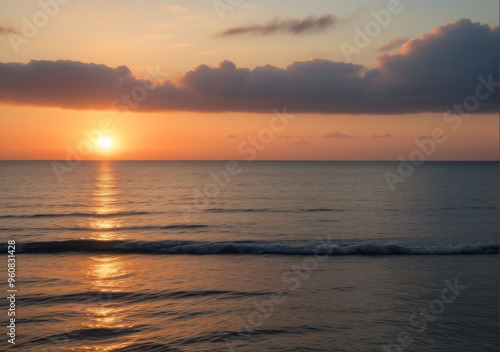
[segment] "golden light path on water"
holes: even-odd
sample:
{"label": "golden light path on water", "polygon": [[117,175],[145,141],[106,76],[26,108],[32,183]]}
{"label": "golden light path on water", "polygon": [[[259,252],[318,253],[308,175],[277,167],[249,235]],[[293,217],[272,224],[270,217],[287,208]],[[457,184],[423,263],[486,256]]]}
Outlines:
{"label": "golden light path on water", "polygon": [[[134,342],[135,338],[128,338],[118,333],[122,330],[134,328],[132,324],[126,322],[128,308],[120,304],[114,299],[113,295],[134,290],[128,279],[130,275],[130,263],[121,256],[102,254],[91,256],[81,264],[81,271],[84,275],[89,286],[89,291],[95,292],[95,296],[85,302],[83,311],[85,316],[81,323],[81,329],[96,335],[102,334],[102,339],[95,339],[92,346],[80,346],[70,349],[75,352],[92,351],[110,352],[125,348]],[[91,200],[93,207],[92,211],[100,216],[90,219],[90,228],[95,229],[87,239],[104,241],[124,239],[114,231],[121,226],[121,222],[115,218],[105,216],[121,212],[121,208],[115,205],[118,195],[115,174],[109,161],[101,161],[95,181],[94,190]],[[113,341],[112,337],[116,332],[120,342]]]}
{"label": "golden light path on water", "polygon": [[121,221],[105,216],[121,211],[122,209],[116,206],[116,197],[118,193],[116,182],[115,174],[109,161],[102,161],[99,165],[98,173],[96,176],[95,188],[92,199],[93,207],[92,211],[101,216],[102,217],[93,218],[90,223],[90,227],[96,230],[96,232],[92,233],[91,239],[96,240],[116,240],[123,239],[112,230],[117,228],[121,225]]}

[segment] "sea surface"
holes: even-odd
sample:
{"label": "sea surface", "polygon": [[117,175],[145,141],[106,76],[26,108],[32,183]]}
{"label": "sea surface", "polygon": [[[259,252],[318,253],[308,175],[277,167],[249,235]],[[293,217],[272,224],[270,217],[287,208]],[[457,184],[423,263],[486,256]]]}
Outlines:
{"label": "sea surface", "polygon": [[291,351],[301,352],[324,351],[499,351],[499,164],[494,162],[426,162],[391,190],[386,179],[387,172],[398,174],[398,162],[290,162],[160,161],[148,162],[89,161],[69,166],[48,161],[4,161],[0,163],[0,230],[4,296],[7,289],[7,241],[15,241],[16,281],[15,347],[8,342],[8,299],[1,300],[3,330],[0,351]]}

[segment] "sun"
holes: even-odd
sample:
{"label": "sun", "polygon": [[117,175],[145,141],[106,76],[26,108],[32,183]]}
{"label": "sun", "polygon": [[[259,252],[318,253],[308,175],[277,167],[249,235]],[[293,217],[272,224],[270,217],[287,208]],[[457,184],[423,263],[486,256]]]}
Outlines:
{"label": "sun", "polygon": [[103,149],[109,149],[111,146],[113,142],[111,138],[107,137],[102,137],[99,142],[99,146]]}

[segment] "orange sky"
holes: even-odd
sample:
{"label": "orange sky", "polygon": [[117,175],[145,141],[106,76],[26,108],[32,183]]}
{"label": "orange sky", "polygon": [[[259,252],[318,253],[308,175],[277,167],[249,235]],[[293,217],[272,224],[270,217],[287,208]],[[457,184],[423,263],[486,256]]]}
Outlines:
{"label": "orange sky", "polygon": [[[105,159],[132,160],[141,159],[166,160],[209,160],[246,159],[250,155],[238,153],[238,146],[268,127],[274,114],[222,113],[189,113],[185,112],[133,113],[123,121],[119,112],[65,110],[57,108],[36,108],[2,105],[2,128],[0,132],[0,159],[37,159],[64,160],[68,154],[68,148],[77,151],[80,142],[90,139],[83,133],[99,129],[103,120],[110,121],[114,131],[110,133],[102,133],[114,142],[108,150],[94,145],[91,153],[85,156],[84,160]],[[282,131],[273,134],[272,138],[257,155],[256,159],[272,160],[397,160],[399,155],[407,156],[415,147],[415,138],[430,135],[435,128],[442,128],[448,138],[444,143],[437,145],[435,153],[429,156],[429,160],[494,160],[498,158],[498,117],[490,114],[476,115],[464,122],[461,128],[454,130],[442,118],[441,114],[415,114],[403,116],[339,115],[298,114]],[[324,136],[335,131],[350,136],[345,138],[328,138]],[[376,137],[387,133],[393,136],[388,138]]]}
{"label": "orange sky", "polygon": [[[450,31],[474,31],[487,36],[498,31],[498,2],[490,0],[480,7],[466,1],[445,0],[438,6],[432,2],[402,3],[402,10],[348,64],[341,43],[352,43],[355,31],[374,19],[370,11],[386,11],[387,1],[375,0],[368,6],[362,1],[328,3],[316,0],[307,3],[294,0],[287,2],[248,1],[220,17],[211,5],[190,1],[184,3],[153,0],[147,3],[132,0],[125,2],[77,1],[58,5],[55,12],[34,36],[13,50],[12,35],[24,35],[23,18],[33,21],[34,14],[41,11],[38,1],[5,0],[0,5],[0,159],[10,160],[27,159],[62,160],[75,151],[90,146],[89,152],[81,156],[84,160],[107,159],[200,160],[246,159],[252,136],[266,136],[267,142],[255,149],[255,158],[263,160],[397,160],[399,156],[407,157],[416,147],[415,140],[431,135],[434,128],[442,129],[448,139],[438,144],[427,160],[499,160],[499,115],[489,109],[474,114],[455,129],[443,119],[444,109],[430,105],[429,112],[415,112],[415,103],[408,104],[408,111],[394,114],[356,112],[356,92],[345,99],[344,91],[356,90],[357,78],[367,79],[371,70],[379,70],[380,80],[368,87],[389,87],[388,91],[410,79],[416,81],[415,86],[428,84],[431,93],[441,81],[419,83],[419,69],[426,70],[431,66],[425,62],[413,71],[396,71],[400,65],[415,65],[409,57],[426,55],[430,32],[439,40],[447,40]],[[31,60],[69,60],[86,67],[93,62],[111,70],[123,65],[130,69],[130,79],[141,80],[151,67],[160,66],[167,76],[163,80],[189,98],[177,111],[170,101],[160,108],[143,105],[123,119],[119,112],[93,104],[92,96],[82,83],[83,109],[75,110],[73,106],[57,107],[65,104],[41,96],[58,78],[48,80],[38,93],[27,64]],[[224,60],[235,62],[234,78],[245,69],[273,67],[294,80],[323,69],[341,82],[331,96],[348,100],[344,112],[337,112],[329,104],[328,96],[323,102],[328,112],[320,113],[315,100],[320,86],[312,88],[311,101],[306,101],[302,112],[288,111],[297,116],[280,130],[266,135],[274,115],[260,95],[254,106],[242,104],[241,112],[231,112],[234,108],[222,104],[233,103],[224,90],[231,79],[218,63]],[[315,19],[330,16],[329,28],[312,28],[310,32],[294,33],[289,24],[307,17]],[[270,34],[252,34],[221,38],[220,33],[228,28],[253,31],[268,27],[280,22],[280,28]],[[13,63],[22,64],[27,75],[26,82],[1,83],[9,78],[1,73],[10,72]],[[104,122],[113,129],[93,135],[108,138],[112,144],[105,148],[99,140],[91,141],[85,133],[100,128]],[[208,87],[200,65],[211,67],[215,77]],[[205,94],[218,94],[214,99],[218,113],[206,108]],[[354,71],[352,64],[361,65],[356,79],[345,73],[344,64]],[[381,111],[389,109],[393,96],[383,96],[385,106]],[[460,103],[467,95],[458,88],[455,101]],[[401,48],[380,49],[390,43],[399,41]],[[382,100],[378,97],[371,101],[358,103],[376,106]],[[451,81],[442,83],[442,87],[461,85]],[[163,91],[151,93],[160,102]],[[443,71],[456,63],[442,62]],[[28,83],[35,88],[28,93],[25,88]],[[441,87],[437,93],[448,99]],[[190,99],[201,97],[190,107]],[[300,62],[303,66],[292,67],[292,62]],[[458,54],[456,66],[463,67]],[[71,83],[78,90],[81,81]],[[281,109],[280,100],[276,99],[276,108]],[[478,71],[471,71],[473,82]],[[453,70],[449,77],[459,76]],[[269,88],[275,84],[270,77]],[[398,95],[398,88],[390,94]],[[239,95],[232,100],[246,98]],[[478,68],[486,66],[479,61]]]}

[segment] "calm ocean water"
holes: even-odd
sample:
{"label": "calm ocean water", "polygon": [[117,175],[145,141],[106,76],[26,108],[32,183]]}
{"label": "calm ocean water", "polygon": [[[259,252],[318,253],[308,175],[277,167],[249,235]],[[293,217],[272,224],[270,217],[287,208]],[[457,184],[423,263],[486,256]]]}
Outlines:
{"label": "calm ocean water", "polygon": [[[0,161],[0,229],[3,254],[7,254],[6,240],[16,240],[16,351],[458,351],[499,351],[499,163],[485,162],[427,162],[392,193],[384,177],[384,171],[397,172],[398,162],[242,162],[237,166],[221,162],[84,162],[57,178],[50,161]],[[9,349],[6,333],[0,351]],[[2,300],[5,324],[8,300]]]}

